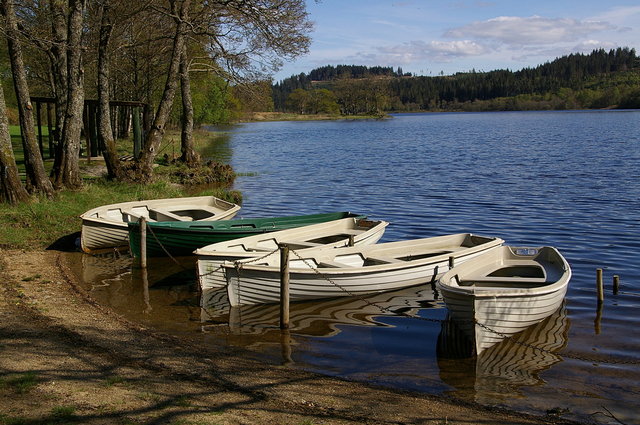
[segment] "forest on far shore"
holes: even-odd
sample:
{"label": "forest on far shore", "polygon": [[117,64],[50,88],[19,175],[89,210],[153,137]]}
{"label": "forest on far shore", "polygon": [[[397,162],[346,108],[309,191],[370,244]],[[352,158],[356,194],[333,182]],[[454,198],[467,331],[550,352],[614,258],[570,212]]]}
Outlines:
{"label": "forest on far shore", "polygon": [[525,68],[518,71],[498,70],[487,72],[469,71],[447,76],[415,76],[391,67],[371,67],[351,65],[326,66],[288,78],[273,85],[272,90],[275,111],[305,114],[382,114],[386,112],[425,111],[482,111],[591,109],[615,108],[630,109],[640,108],[640,61],[634,49],[626,47],[609,50],[599,49],[587,54],[569,54],[533,68]]}

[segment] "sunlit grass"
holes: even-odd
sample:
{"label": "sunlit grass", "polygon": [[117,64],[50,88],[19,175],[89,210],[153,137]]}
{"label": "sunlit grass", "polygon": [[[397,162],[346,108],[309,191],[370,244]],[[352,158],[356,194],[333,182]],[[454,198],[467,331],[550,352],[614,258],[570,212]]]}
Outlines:
{"label": "sunlit grass", "polygon": [[[62,191],[57,193],[54,199],[37,198],[32,202],[15,205],[0,204],[0,246],[21,249],[44,249],[60,238],[79,232],[81,228],[80,214],[98,206],[127,201],[190,196],[186,188],[163,181],[159,181],[145,185],[112,182],[100,179],[85,183],[82,189],[77,191]],[[211,194],[224,199],[237,200],[239,194],[220,189],[211,189],[197,193],[205,195]]]}
{"label": "sunlit grass", "polygon": [[37,385],[38,379],[35,373],[31,372],[27,372],[19,375],[1,379],[0,382],[0,388],[10,388],[14,391],[21,394],[27,393]]}
{"label": "sunlit grass", "polygon": [[[79,168],[84,180],[83,189],[75,191],[65,190],[56,193],[53,199],[35,198],[30,202],[13,206],[0,202],[0,247],[20,249],[44,249],[63,237],[71,237],[82,229],[79,215],[93,208],[103,205],[128,201],[193,196],[213,196],[236,203],[241,203],[241,194],[236,191],[229,191],[222,184],[219,188],[212,184],[193,186],[199,179],[192,179],[188,182],[191,186],[176,184],[176,177],[170,173],[181,168],[177,165],[161,166],[156,169],[155,182],[146,185],[108,181],[104,177],[104,160],[95,158],[90,161],[83,156],[79,160]],[[10,129],[18,168],[24,177],[24,159],[19,126],[11,126]],[[194,133],[197,149],[203,149],[211,143],[213,133],[202,130]],[[116,143],[119,156],[134,153],[132,140],[118,140]],[[178,152],[180,144],[179,133],[169,132],[163,143],[164,151],[170,151],[172,144],[177,144]],[[224,166],[217,166],[214,171],[224,176],[227,182],[233,179],[233,170]],[[45,168],[48,172],[53,164],[53,159],[47,159],[48,151],[45,151]],[[48,146],[48,139],[44,137],[43,145]],[[190,173],[182,172],[188,178]],[[45,127],[42,134],[47,135]],[[161,161],[163,156],[159,155]]]}

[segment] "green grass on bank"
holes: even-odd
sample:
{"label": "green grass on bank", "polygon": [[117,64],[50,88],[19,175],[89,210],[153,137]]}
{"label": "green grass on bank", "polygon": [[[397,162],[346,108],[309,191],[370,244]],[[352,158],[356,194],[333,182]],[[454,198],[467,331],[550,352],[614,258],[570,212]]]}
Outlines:
{"label": "green grass on bank", "polygon": [[[155,182],[145,185],[108,181],[102,176],[104,161],[100,159],[93,159],[89,163],[86,157],[79,159],[80,172],[84,177],[84,187],[77,191],[64,190],[57,193],[54,199],[35,198],[32,202],[14,206],[0,203],[0,248],[29,249],[43,249],[64,238],[68,238],[80,231],[81,227],[80,215],[90,209],[103,205],[127,201],[190,196],[211,195],[237,203],[241,202],[241,195],[237,192],[227,190],[210,184],[203,187],[185,186],[174,183],[176,178],[169,175],[172,169],[179,169],[179,166],[161,166],[157,168]],[[16,160],[20,172],[24,173],[24,161],[19,126],[10,126]],[[179,154],[179,135],[169,131],[164,142],[158,159],[162,160],[163,154],[168,153],[171,157],[176,149]],[[197,149],[202,150],[212,143],[213,134],[205,131],[194,132]],[[123,155],[133,152],[132,140],[118,141],[118,152]],[[49,171],[54,160],[46,159],[45,168]],[[46,137],[42,145],[49,146]],[[45,149],[45,158],[49,153]]]}
{"label": "green grass on bank", "polygon": [[313,121],[336,120],[355,120],[378,119],[385,118],[389,115],[384,114],[380,115],[342,115],[320,114],[302,114],[279,112],[254,112],[250,113],[247,113],[238,120],[238,122],[250,122],[273,121]]}
{"label": "green grass on bank", "polygon": [[97,179],[90,181],[86,181],[81,191],[62,191],[57,193],[54,200],[36,199],[32,202],[13,206],[0,203],[0,247],[20,249],[43,249],[64,238],[68,238],[81,230],[81,221],[79,217],[82,213],[98,206],[125,201],[204,195],[212,195],[238,203],[237,195],[224,189],[208,189],[195,194],[190,192],[188,188],[173,184],[163,179],[147,185],[130,184]]}

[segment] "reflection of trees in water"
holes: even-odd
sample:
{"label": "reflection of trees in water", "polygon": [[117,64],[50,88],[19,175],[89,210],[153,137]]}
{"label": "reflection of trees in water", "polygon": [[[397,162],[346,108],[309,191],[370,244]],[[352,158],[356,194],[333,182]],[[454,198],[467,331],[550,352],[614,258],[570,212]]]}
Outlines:
{"label": "reflection of trees in water", "polygon": [[442,381],[453,387],[456,394],[471,397],[474,401],[490,403],[493,398],[505,399],[514,397],[521,387],[539,385],[544,383],[539,374],[562,360],[556,353],[566,346],[569,326],[566,309],[564,305],[545,320],[485,350],[478,356],[472,356],[474,343],[467,335],[457,327],[454,321],[448,320],[443,322],[437,345],[438,364]]}

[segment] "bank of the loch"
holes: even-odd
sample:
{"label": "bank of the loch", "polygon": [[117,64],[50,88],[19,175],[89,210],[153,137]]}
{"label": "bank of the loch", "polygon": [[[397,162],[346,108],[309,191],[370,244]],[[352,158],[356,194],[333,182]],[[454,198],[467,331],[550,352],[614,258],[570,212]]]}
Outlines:
{"label": "bank of the loch", "polygon": [[462,403],[456,400],[420,394],[394,391],[257,362],[241,351],[191,344],[137,325],[98,305],[78,284],[64,262],[64,254],[54,251],[0,250],[0,424],[301,424],[563,424],[568,422],[550,417],[535,417]]}

